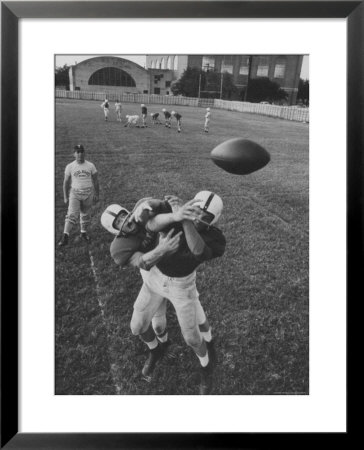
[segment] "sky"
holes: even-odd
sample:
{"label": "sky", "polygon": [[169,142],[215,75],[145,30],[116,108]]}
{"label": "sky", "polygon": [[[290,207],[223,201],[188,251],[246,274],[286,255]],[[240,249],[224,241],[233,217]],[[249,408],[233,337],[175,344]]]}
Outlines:
{"label": "sky", "polygon": [[[100,55],[56,55],[56,67],[65,65],[63,64],[72,65],[82,62],[83,60],[88,59],[92,57],[98,56]],[[130,60],[144,67],[146,62],[146,55],[112,55],[117,56],[125,58]],[[309,57],[310,56],[306,55],[303,57],[303,61],[301,73],[301,78],[305,79],[309,79]]]}

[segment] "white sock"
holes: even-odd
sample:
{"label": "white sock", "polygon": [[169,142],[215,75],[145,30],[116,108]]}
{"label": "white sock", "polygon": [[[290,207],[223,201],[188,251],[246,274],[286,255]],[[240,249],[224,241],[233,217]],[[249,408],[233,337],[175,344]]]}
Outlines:
{"label": "white sock", "polygon": [[146,342],[146,343],[150,350],[151,350],[155,349],[158,345],[158,342],[156,338],[154,338],[154,340],[150,342]]}
{"label": "white sock", "polygon": [[204,342],[209,342],[213,339],[212,338],[211,328],[208,328],[210,329],[206,332],[202,332],[201,330],[201,334],[203,338],[206,341]]}
{"label": "white sock", "polygon": [[202,367],[206,367],[208,365],[209,361],[208,353],[205,353],[207,354],[203,357],[199,357],[201,356],[197,355],[200,361],[200,363]]}

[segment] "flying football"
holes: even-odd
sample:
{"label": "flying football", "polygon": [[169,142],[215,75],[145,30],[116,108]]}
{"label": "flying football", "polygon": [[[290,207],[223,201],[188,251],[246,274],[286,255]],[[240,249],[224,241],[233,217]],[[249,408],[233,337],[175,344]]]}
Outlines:
{"label": "flying football", "polygon": [[270,160],[270,153],[261,146],[253,141],[241,138],[234,138],[223,142],[214,148],[211,152],[211,159],[217,166],[230,173],[241,175],[247,175],[260,169],[267,165]]}

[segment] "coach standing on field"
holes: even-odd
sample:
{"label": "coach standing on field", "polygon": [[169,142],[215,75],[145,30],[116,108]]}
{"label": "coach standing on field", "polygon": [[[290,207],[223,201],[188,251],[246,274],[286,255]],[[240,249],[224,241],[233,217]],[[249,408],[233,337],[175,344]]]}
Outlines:
{"label": "coach standing on field", "polygon": [[81,236],[87,243],[90,239],[87,233],[87,229],[90,221],[90,217],[89,213],[93,203],[98,201],[99,191],[98,175],[95,165],[85,159],[85,151],[83,145],[76,145],[74,148],[75,161],[66,166],[63,185],[64,203],[69,205],[65,221],[64,233],[62,238],[58,245],[63,246],[67,245],[69,240],[69,235],[72,228],[80,219]]}

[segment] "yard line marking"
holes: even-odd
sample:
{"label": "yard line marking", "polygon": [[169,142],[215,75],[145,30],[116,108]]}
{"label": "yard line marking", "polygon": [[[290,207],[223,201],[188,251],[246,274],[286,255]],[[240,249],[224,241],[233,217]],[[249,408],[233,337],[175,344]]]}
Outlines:
{"label": "yard line marking", "polygon": [[[111,342],[111,337],[110,328],[109,324],[106,318],[105,311],[106,299],[108,298],[108,294],[102,292],[100,285],[99,277],[97,271],[92,253],[90,248],[88,248],[88,253],[89,255],[91,268],[95,282],[97,299],[101,314],[103,324],[106,330],[107,336],[107,342]],[[121,395],[122,388],[116,377],[116,369],[117,365],[115,362],[113,365],[109,347],[107,351],[109,356],[111,374],[116,391],[116,395]]]}

